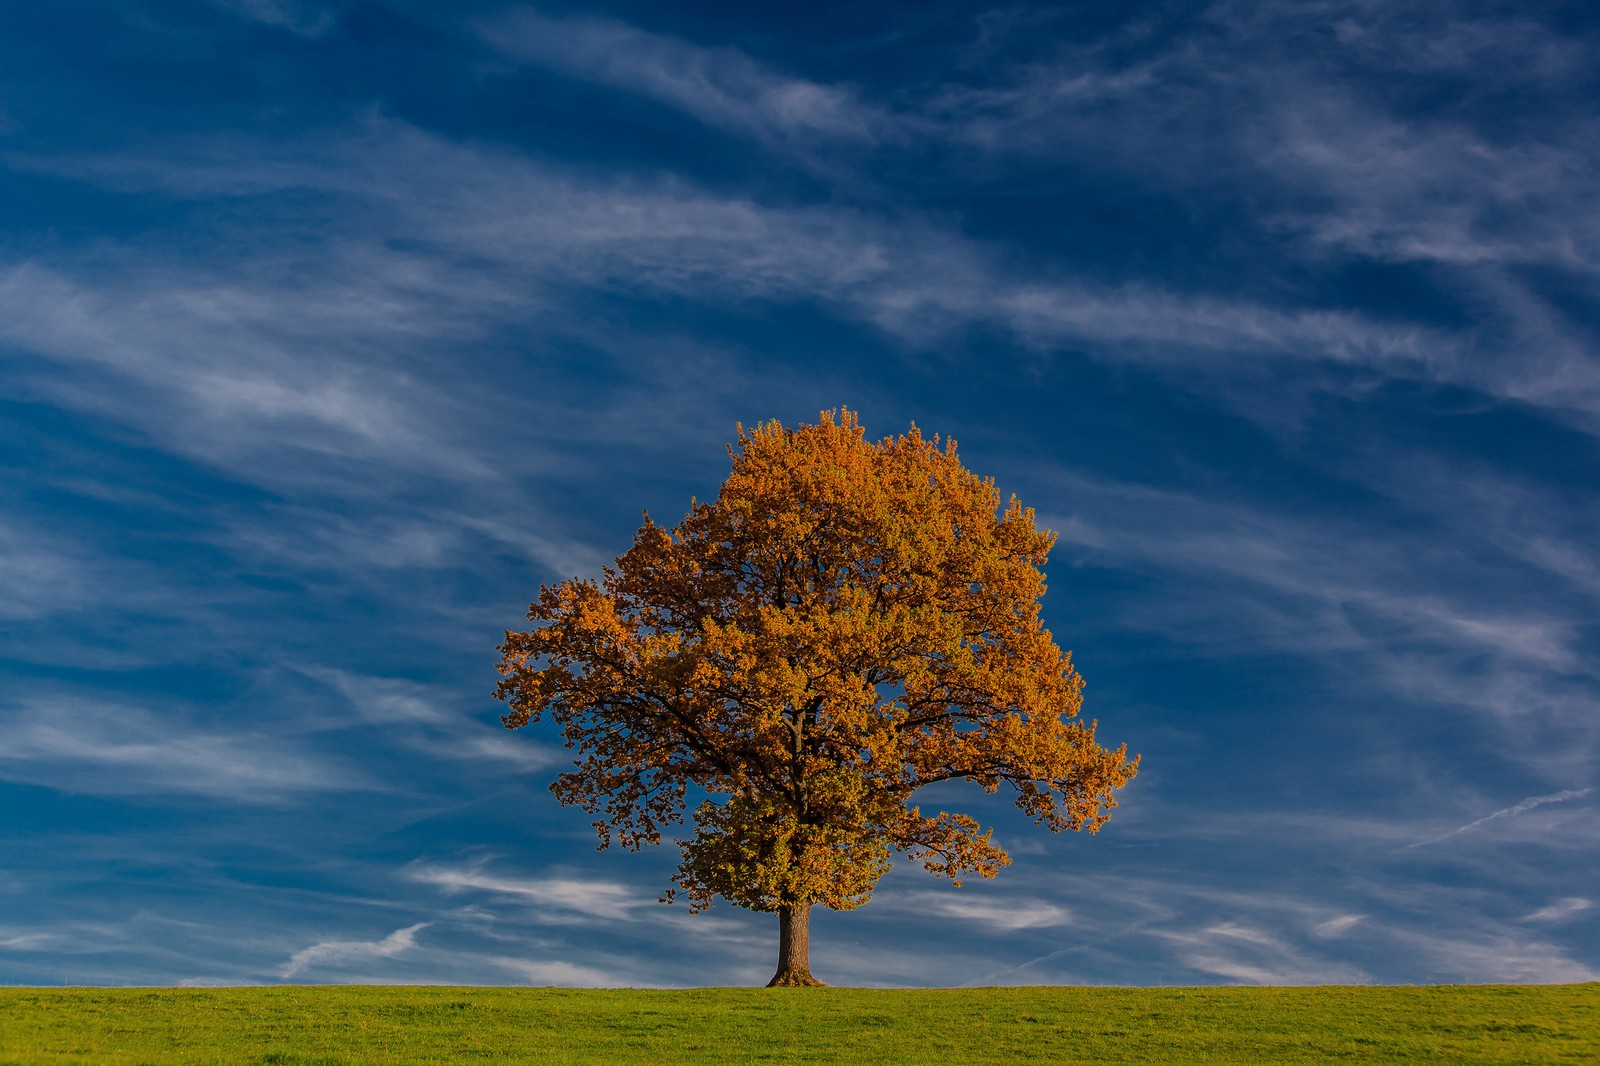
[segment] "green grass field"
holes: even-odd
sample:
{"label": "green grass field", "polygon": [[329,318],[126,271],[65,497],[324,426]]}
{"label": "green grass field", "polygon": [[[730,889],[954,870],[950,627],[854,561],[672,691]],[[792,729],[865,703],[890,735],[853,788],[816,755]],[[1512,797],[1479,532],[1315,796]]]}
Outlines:
{"label": "green grass field", "polygon": [[1018,1062],[1083,1063],[1600,1063],[1600,984],[1575,986],[1498,986],[1136,989],[1039,987],[958,990],[716,989],[674,991],[352,986],[227,989],[0,989],[0,1063],[262,1063],[288,1064],[509,1062],[560,1063]]}

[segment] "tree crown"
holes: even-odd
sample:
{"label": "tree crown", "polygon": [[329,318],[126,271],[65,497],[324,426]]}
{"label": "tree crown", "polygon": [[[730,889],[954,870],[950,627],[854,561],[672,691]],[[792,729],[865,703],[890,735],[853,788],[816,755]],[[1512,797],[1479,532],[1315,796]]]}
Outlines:
{"label": "tree crown", "polygon": [[952,440],[924,439],[918,430],[870,443],[852,412],[844,410],[790,430],[775,421],[738,433],[730,473],[714,502],[693,502],[687,516],[670,531],[648,518],[602,581],[575,579],[543,587],[527,615],[534,629],[506,634],[497,695],[509,704],[504,723],[514,729],[549,712],[580,757],[551,787],[561,800],[594,813],[602,848],[616,839],[630,849],[659,842],[661,826],[681,822],[691,788],[704,793],[676,880],[698,910],[718,895],[758,911],[815,903],[846,910],[866,901],[896,848],[957,883],[972,872],[990,878],[1010,859],[973,817],[943,810],[927,815],[912,801],[918,788],[964,778],[992,793],[1008,785],[1020,810],[1048,829],[1099,829],[1116,803],[1112,793],[1136,774],[1138,759],[1097,745],[1094,723],[1080,720],[1082,680],[1039,620],[1044,564],[1054,539],[1013,496],[1003,507],[993,481],[965,470]]}

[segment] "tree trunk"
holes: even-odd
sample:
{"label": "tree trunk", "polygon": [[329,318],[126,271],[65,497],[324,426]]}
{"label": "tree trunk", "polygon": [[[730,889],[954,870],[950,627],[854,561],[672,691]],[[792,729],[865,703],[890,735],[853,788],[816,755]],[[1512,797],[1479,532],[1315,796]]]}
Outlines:
{"label": "tree trunk", "polygon": [[791,905],[779,908],[779,957],[777,971],[766,987],[823,986],[822,982],[813,977],[809,968],[809,920],[810,904]]}

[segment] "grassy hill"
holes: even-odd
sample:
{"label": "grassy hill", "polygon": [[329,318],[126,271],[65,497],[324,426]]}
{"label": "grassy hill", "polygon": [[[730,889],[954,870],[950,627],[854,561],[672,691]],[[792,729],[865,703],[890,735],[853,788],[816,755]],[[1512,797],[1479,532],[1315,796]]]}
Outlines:
{"label": "grassy hill", "polygon": [[347,1063],[802,1063],[806,1062],[1053,1063],[1580,1063],[1600,1063],[1600,984],[1569,986],[1490,986],[1129,989],[1052,987],[940,990],[789,989],[603,990],[355,986],[188,989],[0,988],[0,1063],[265,1063],[328,1066]]}

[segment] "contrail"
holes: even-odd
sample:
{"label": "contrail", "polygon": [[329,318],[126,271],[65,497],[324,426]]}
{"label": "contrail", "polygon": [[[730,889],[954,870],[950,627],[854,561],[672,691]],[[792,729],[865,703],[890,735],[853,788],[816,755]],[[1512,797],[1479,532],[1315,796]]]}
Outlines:
{"label": "contrail", "polygon": [[1568,790],[1545,796],[1531,797],[1512,806],[1495,812],[1436,837],[1409,845],[1408,849],[1435,843],[1462,833],[1499,818],[1517,815],[1546,804],[1582,798],[1594,791],[1591,787],[1578,790]]}

